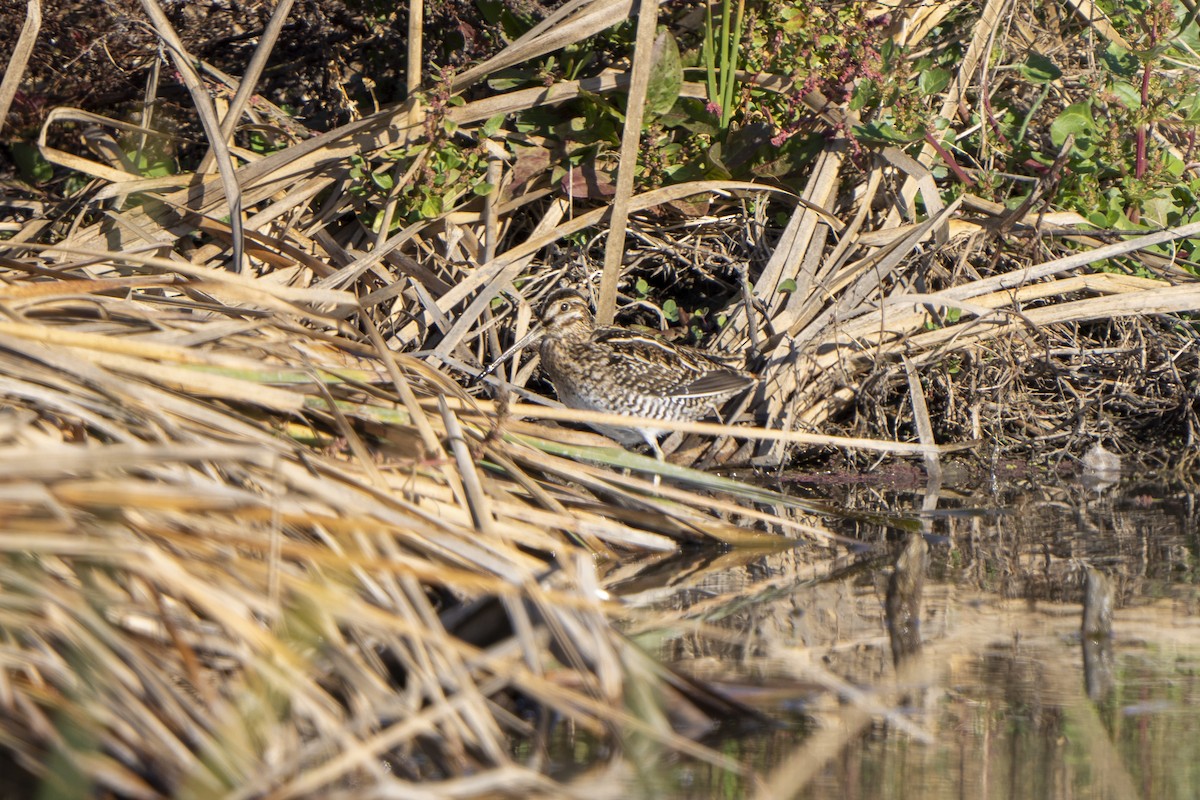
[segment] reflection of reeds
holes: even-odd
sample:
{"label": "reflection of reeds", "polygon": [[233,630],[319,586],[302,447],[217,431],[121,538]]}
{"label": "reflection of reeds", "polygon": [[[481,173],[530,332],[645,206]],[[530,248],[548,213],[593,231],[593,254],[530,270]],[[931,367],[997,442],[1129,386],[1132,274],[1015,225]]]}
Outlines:
{"label": "reflection of reeds", "polygon": [[[1191,611],[1194,594],[1172,550],[1190,538],[1193,524],[1164,509],[1100,508],[1076,487],[1074,498],[1060,494],[1062,519],[1042,513],[956,516],[945,520],[946,540],[933,548],[935,565],[924,592],[922,647],[893,668],[894,644],[887,635],[891,600],[887,578],[902,549],[899,542],[888,554],[885,528],[874,529],[874,554],[835,568],[828,556],[803,549],[751,557],[737,550],[719,558],[680,559],[663,567],[672,585],[639,588],[629,579],[620,587],[630,611],[629,635],[655,647],[681,669],[719,682],[746,703],[800,714],[811,725],[804,736],[757,734],[727,742],[731,753],[760,764],[765,785],[756,796],[841,796],[908,781],[930,784],[926,797],[959,797],[967,786],[1026,796],[1074,760],[1093,766],[1062,778],[1077,791],[1136,798],[1130,787],[1149,780],[1151,796],[1188,797],[1193,748],[1179,744],[1195,725],[1195,658],[1200,652],[1200,630]],[[1104,561],[1111,580],[1127,588],[1113,615],[1114,694],[1100,704],[1086,697],[1087,644],[1080,641],[1086,622],[1078,555],[1049,556],[1046,541],[1070,524],[1071,508],[1094,515],[1105,531],[1087,537],[1091,558]],[[1163,545],[1121,561],[1123,526]],[[694,775],[697,795],[716,794],[729,776],[700,767]],[[1160,576],[1173,574],[1176,582],[1164,588]],[[846,759],[863,770],[841,769]],[[1046,582],[1055,583],[1055,593],[1047,598]],[[1070,756],[1059,748],[1069,738]]]}

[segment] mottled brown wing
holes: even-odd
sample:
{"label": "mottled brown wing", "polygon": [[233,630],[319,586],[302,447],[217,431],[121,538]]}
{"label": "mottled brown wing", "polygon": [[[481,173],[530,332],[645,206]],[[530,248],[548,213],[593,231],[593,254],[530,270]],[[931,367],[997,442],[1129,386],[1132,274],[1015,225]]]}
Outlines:
{"label": "mottled brown wing", "polygon": [[742,391],[755,383],[755,379],[748,375],[725,369],[721,371],[706,373],[690,383],[680,386],[671,392],[672,396],[689,396],[694,397],[717,396]]}
{"label": "mottled brown wing", "polygon": [[754,378],[730,368],[703,352],[690,347],[678,346],[653,336],[640,334],[617,328],[605,328],[595,332],[592,341],[604,346],[612,373],[620,376],[624,383],[637,392],[665,397],[699,397],[718,396],[742,390],[754,383]]}

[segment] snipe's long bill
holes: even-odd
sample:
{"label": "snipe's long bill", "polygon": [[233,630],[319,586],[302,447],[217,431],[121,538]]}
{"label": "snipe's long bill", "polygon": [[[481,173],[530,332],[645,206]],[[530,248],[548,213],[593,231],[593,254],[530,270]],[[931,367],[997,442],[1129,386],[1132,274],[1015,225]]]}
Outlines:
{"label": "snipe's long bill", "polygon": [[[729,367],[701,350],[618,327],[596,327],[586,298],[574,289],[560,289],[550,294],[539,314],[540,325],[514,345],[478,378],[484,377],[512,353],[539,337],[541,368],[553,384],[561,402],[568,407],[663,420],[694,421],[719,410],[723,403],[758,382],[752,375]],[[593,426],[625,445],[647,442],[661,461],[664,457],[657,440],[665,430],[643,424],[627,427]]]}

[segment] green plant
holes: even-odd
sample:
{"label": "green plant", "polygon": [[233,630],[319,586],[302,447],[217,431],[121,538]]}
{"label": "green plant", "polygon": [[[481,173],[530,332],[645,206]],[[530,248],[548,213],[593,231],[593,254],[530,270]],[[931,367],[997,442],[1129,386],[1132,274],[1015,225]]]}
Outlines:
{"label": "green plant", "polygon": [[[786,181],[799,173],[824,143],[827,127],[803,102],[804,93],[820,90],[836,103],[847,100],[849,88],[862,77],[877,74],[884,19],[871,17],[855,3],[833,10],[798,1],[779,3],[722,0],[719,9],[708,5],[698,39],[677,40],[668,28],[660,28],[651,75],[637,181],[642,187],[704,179],[771,179]],[[514,115],[513,128],[535,142],[514,147],[518,174],[527,179],[549,169],[551,182],[560,183],[575,197],[605,198],[624,124],[623,97],[580,92],[577,98],[553,109],[531,108]],[[632,27],[623,24],[527,66],[505,70],[489,79],[491,89],[507,90],[587,77],[629,51]],[[700,71],[707,86],[707,100],[678,95],[685,70]],[[751,73],[769,73],[789,79],[793,88],[785,92],[736,77],[743,66]],[[926,92],[937,89],[925,79]]]}
{"label": "green plant", "polygon": [[[1163,70],[1165,59],[1177,45],[1186,54],[1189,50],[1180,39],[1194,20],[1194,11],[1181,22],[1170,2],[1130,3],[1124,19],[1134,49],[1128,51],[1110,43],[1098,61],[1102,68],[1091,80],[1089,96],[1064,108],[1049,125],[1052,145],[1066,149],[1068,170],[1060,196],[1063,205],[1078,210],[1098,226],[1130,228],[1181,225],[1198,218],[1199,180],[1187,178],[1185,151],[1168,145],[1173,139],[1193,148],[1200,119],[1200,84],[1194,70]],[[1034,154],[1042,164],[1049,164],[1054,154]]]}
{"label": "green plant", "polygon": [[711,1],[705,3],[706,24],[705,29],[704,56],[710,112],[719,117],[721,130],[727,130],[731,121],[734,108],[734,93],[737,83],[736,71],[738,67],[746,0],[737,0],[736,12],[731,13],[732,0],[723,0],[719,35],[714,24]]}
{"label": "green plant", "polygon": [[50,180],[53,176],[53,165],[44,159],[33,144],[21,141],[14,141],[9,146],[10,153],[18,169],[21,178],[30,184],[39,184]]}
{"label": "green plant", "polygon": [[[430,93],[425,98],[428,110],[424,137],[408,146],[385,153],[380,164],[369,163],[360,155],[351,156],[349,173],[354,182],[349,190],[363,201],[360,216],[364,225],[378,233],[388,215],[387,204],[393,198],[397,203],[397,212],[391,215],[389,231],[420,219],[432,219],[450,210],[465,199],[489,194],[495,189],[486,179],[487,158],[483,147],[473,139],[459,136],[458,126],[444,113],[449,106],[462,104],[461,98],[450,96],[444,82],[440,89]],[[496,116],[485,122],[479,132],[485,137],[495,134],[503,122],[503,116]]]}

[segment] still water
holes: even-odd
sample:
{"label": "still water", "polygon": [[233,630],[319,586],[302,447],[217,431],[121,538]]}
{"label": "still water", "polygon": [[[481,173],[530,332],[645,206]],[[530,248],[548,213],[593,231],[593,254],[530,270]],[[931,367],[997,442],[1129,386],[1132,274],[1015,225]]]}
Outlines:
{"label": "still water", "polygon": [[[852,518],[821,521],[845,540],[772,552],[723,552],[613,566],[608,585],[628,604],[628,635],[684,674],[701,678],[772,720],[768,723],[720,726],[701,740],[731,761],[723,765],[677,757],[640,756],[628,770],[627,796],[861,798],[1143,798],[1191,800],[1200,796],[1200,598],[1197,588],[1197,516],[1192,492],[1126,479],[1120,483],[1036,480],[983,491],[938,488],[907,494],[862,484],[832,490],[837,506],[864,511],[904,510],[921,518],[920,533]],[[567,737],[558,756],[579,767],[598,758],[581,740]],[[797,495],[812,488],[791,484]]]}

